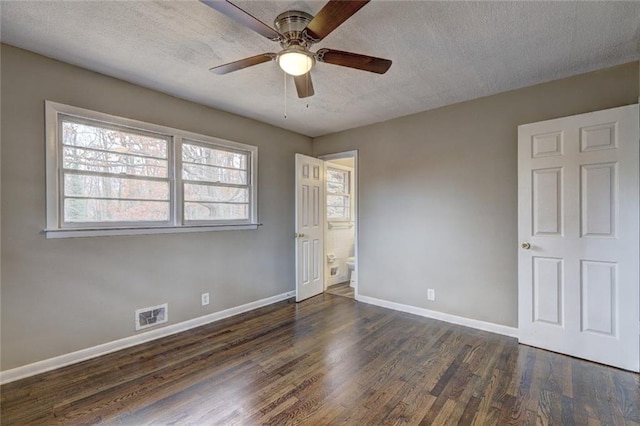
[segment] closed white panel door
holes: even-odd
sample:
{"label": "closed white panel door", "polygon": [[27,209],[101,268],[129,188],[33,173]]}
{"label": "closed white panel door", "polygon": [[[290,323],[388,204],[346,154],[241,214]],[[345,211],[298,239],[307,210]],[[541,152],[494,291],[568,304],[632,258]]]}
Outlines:
{"label": "closed white panel door", "polygon": [[324,201],[325,197],[324,190],[324,161],[300,154],[295,154],[296,166],[296,195],[295,199],[296,207],[296,230],[295,234],[296,238],[295,248],[296,252],[296,301],[300,301],[316,295],[323,292],[324,286],[323,274],[324,270]]}
{"label": "closed white panel door", "polygon": [[520,126],[518,132],[519,184],[519,338],[522,343],[634,371],[640,370],[639,211],[639,117],[638,105],[612,109]]}

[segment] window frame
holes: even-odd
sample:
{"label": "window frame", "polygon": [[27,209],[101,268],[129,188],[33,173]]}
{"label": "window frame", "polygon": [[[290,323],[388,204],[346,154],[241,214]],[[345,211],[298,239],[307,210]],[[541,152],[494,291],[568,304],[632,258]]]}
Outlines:
{"label": "window frame", "polygon": [[[46,179],[46,227],[44,231],[47,238],[62,238],[88,236],[153,234],[160,233],[196,232],[237,229],[255,229],[259,226],[258,219],[257,169],[258,155],[258,147],[173,128],[112,115],[54,102],[46,100],[45,105]],[[76,223],[64,221],[63,188],[63,169],[62,119],[70,116],[70,121],[103,126],[107,128],[161,138],[167,140],[167,179],[169,183],[169,221],[106,222]],[[231,152],[247,153],[247,184],[249,192],[248,218],[240,220],[185,221],[182,173],[182,141]]]}
{"label": "window frame", "polygon": [[[252,155],[246,150],[242,150],[196,139],[188,138],[183,137],[180,144],[180,158],[176,157],[176,172],[179,168],[180,172],[175,174],[180,178],[179,186],[176,184],[176,189],[181,188],[180,195],[179,216],[182,223],[186,226],[209,224],[245,224],[246,220],[221,220],[217,221],[197,220],[189,220],[185,218],[184,181],[182,174],[183,161],[182,156],[182,147],[184,143],[192,145],[215,149],[219,149],[234,153],[247,154],[247,182],[246,186],[249,193],[248,201],[249,209],[249,220],[251,220],[252,197],[255,191],[253,185],[251,185],[253,174],[251,169],[253,164]],[[199,182],[208,186],[212,182],[187,180],[188,182],[196,184]],[[239,186],[241,185],[223,184],[220,186]]]}
{"label": "window frame", "polygon": [[[57,164],[57,178],[58,182],[57,195],[58,225],[59,229],[85,229],[89,227],[94,228],[106,229],[132,227],[165,227],[172,226],[176,219],[173,207],[172,196],[172,183],[175,173],[172,167],[174,159],[173,139],[171,135],[146,131],[136,128],[127,127],[113,123],[95,120],[58,112],[57,117],[56,145]],[[133,221],[93,222],[67,222],[64,215],[65,183],[64,179],[66,170],[62,164],[64,156],[64,146],[62,142],[62,123],[65,117],[69,117],[68,122],[84,125],[99,126],[104,129],[119,131],[125,130],[129,133],[161,139],[167,143],[167,179],[146,179],[127,175],[123,176],[113,173],[102,172],[98,173],[88,173],[108,177],[145,180],[150,181],[158,180],[167,181],[169,188],[169,213],[167,221]]]}
{"label": "window frame", "polygon": [[[326,198],[332,195],[344,197],[349,200],[349,206],[347,210],[348,213],[348,217],[334,218],[330,218],[328,212],[328,202],[326,208],[327,222],[351,222],[353,217],[353,200],[352,191],[353,185],[352,178],[354,169],[336,164],[327,164],[325,176]],[[348,192],[344,193],[329,193],[328,186],[329,181],[327,177],[330,169],[341,172],[345,174],[345,181]]]}

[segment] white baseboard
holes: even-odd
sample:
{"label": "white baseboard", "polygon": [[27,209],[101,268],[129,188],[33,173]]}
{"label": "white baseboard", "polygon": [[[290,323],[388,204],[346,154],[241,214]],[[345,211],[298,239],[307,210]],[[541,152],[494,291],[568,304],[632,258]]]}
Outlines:
{"label": "white baseboard", "polygon": [[295,290],[274,296],[262,299],[242,305],[157,329],[77,351],[0,372],[0,385],[83,361],[143,343],[154,340],[204,325],[235,315],[246,312],[284,300],[295,296]]}
{"label": "white baseboard", "polygon": [[462,317],[445,313],[384,300],[362,295],[356,295],[356,300],[362,302],[390,309],[413,314],[446,322],[503,335],[518,338],[518,329],[513,327]]}

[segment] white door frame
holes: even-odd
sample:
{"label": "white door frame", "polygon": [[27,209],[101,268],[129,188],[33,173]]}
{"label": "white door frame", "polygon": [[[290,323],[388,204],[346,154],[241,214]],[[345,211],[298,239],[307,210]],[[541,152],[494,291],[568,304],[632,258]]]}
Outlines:
{"label": "white door frame", "polygon": [[[318,156],[318,158],[324,161],[334,160],[346,158],[354,158],[353,195],[351,200],[355,200],[354,207],[355,231],[354,240],[355,270],[359,269],[359,210],[358,171],[358,150],[352,150],[336,153],[334,153]],[[359,294],[360,274],[358,273],[357,279],[354,288],[354,297],[357,300]],[[325,242],[327,238],[326,234],[327,230],[327,220],[325,214],[325,222],[324,226],[325,232]],[[327,251],[325,243],[325,248],[324,259],[326,259]],[[325,278],[325,291],[326,289],[326,276]]]}

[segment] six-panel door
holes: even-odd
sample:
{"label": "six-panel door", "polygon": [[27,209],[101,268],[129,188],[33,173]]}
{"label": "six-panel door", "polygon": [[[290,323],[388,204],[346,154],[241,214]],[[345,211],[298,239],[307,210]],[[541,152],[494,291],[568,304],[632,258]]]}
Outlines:
{"label": "six-panel door", "polygon": [[519,342],[635,371],[639,370],[639,288],[638,131],[638,105],[613,109],[520,126],[518,140],[519,172]]}
{"label": "six-panel door", "polygon": [[324,216],[325,212],[324,205],[324,164],[322,160],[297,153],[295,157],[296,165],[296,230],[295,234],[296,242],[296,301],[303,300],[323,292],[324,286],[324,240]]}

